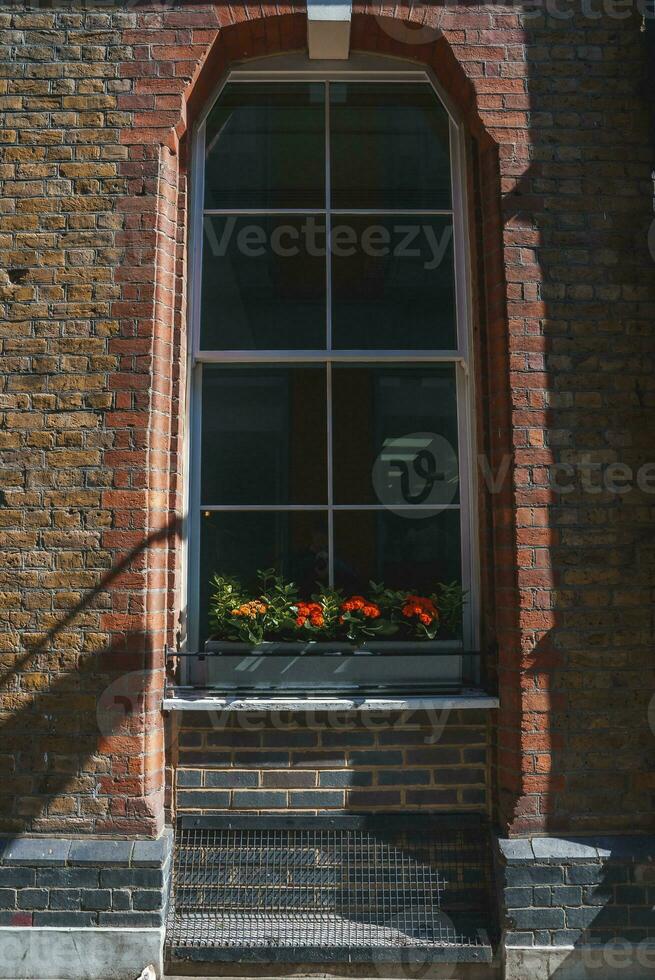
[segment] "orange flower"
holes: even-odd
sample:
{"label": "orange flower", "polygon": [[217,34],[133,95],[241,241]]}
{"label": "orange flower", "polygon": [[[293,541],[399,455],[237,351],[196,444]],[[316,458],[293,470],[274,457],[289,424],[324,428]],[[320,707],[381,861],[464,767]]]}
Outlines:
{"label": "orange flower", "polygon": [[363,596],[355,595],[342,603],[340,608],[342,612],[350,612],[363,610],[366,605],[366,601]]}
{"label": "orange flower", "polygon": [[[361,596],[355,595],[341,604],[340,609],[342,613],[349,612],[361,612],[367,618],[378,618],[380,615],[380,608],[374,603],[368,601]],[[343,623],[343,615],[339,620]]]}
{"label": "orange flower", "polygon": [[267,611],[267,606],[260,601],[254,600],[242,604],[242,605],[231,611],[232,615],[254,619],[259,615],[264,615]]}
{"label": "orange flower", "polygon": [[300,627],[304,626],[309,619],[310,626],[321,627],[325,625],[322,608],[319,603],[309,602],[298,602],[297,609],[296,625]]}
{"label": "orange flower", "polygon": [[438,618],[438,610],[434,603],[430,598],[413,595],[408,595],[404,603],[402,609],[402,614],[407,618],[417,617],[422,624],[429,625]]}

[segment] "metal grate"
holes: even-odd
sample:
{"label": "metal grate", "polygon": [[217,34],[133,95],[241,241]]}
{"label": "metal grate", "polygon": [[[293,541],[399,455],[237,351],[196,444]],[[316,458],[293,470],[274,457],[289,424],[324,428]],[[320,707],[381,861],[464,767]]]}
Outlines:
{"label": "metal grate", "polygon": [[317,960],[391,958],[427,950],[452,958],[481,960],[490,958],[491,869],[488,836],[482,822],[464,817],[455,821],[409,814],[403,816],[278,818],[234,817],[183,817],[178,828],[167,941],[171,954],[179,958],[204,959]]}

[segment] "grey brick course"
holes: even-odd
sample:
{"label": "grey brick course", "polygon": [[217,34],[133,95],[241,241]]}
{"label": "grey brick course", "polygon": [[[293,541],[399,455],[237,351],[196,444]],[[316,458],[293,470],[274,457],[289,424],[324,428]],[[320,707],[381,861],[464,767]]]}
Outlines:
{"label": "grey brick course", "polygon": [[[566,925],[565,914],[563,909],[552,908],[546,909],[528,908],[526,909],[514,909],[511,916],[514,926],[520,930],[561,929]],[[575,923],[569,922],[570,926]]]}
{"label": "grey brick course", "polygon": [[107,889],[90,889],[81,891],[81,905],[84,910],[91,910],[98,911],[103,910],[108,910],[112,907],[111,896],[111,890]]}
{"label": "grey brick course", "polygon": [[17,901],[18,908],[29,910],[41,910],[47,908],[49,899],[49,893],[47,889],[29,888],[19,890]]}
{"label": "grey brick course", "polygon": [[134,893],[133,898],[133,907],[135,911],[155,911],[161,909],[161,893],[158,891],[139,891]]}
{"label": "grey brick course", "polygon": [[54,911],[77,911],[81,909],[81,892],[77,889],[52,889],[49,894],[49,908]]}
{"label": "grey brick course", "polygon": [[[152,927],[161,925],[171,859],[172,832],[166,831],[158,840],[120,841],[93,838],[69,840],[20,838],[3,848],[3,864],[0,868],[0,925],[29,925],[62,928],[90,928],[105,923],[126,926]],[[26,862],[25,867],[17,864],[19,857]]]}
{"label": "grey brick course", "polygon": [[[635,882],[643,868],[652,869],[655,855],[652,838],[623,842],[619,845],[609,838],[568,839],[564,840],[538,838],[530,840],[498,841],[498,865],[503,891],[504,914],[507,925],[505,941],[508,946],[567,946],[628,940],[634,943],[653,938],[655,931],[655,914],[652,907],[655,896],[655,884]],[[641,863],[645,854],[652,856],[648,864]]]}
{"label": "grey brick course", "polygon": [[338,790],[319,790],[315,791],[311,790],[293,790],[289,792],[289,804],[291,808],[323,808],[340,807],[344,806],[345,800],[343,792]]}
{"label": "grey brick course", "polygon": [[133,886],[139,888],[163,888],[164,878],[162,870],[141,868],[137,869],[117,869],[101,870],[99,875],[100,887],[105,888],[117,888]]}
{"label": "grey brick course", "polygon": [[17,893],[16,889],[4,888],[0,888],[0,909],[4,910],[15,909],[17,905]]}
{"label": "grey brick course", "polygon": [[582,904],[582,888],[578,886],[565,885],[563,886],[553,886],[551,893],[551,904],[554,906],[578,906]]}
{"label": "grey brick course", "polygon": [[259,785],[259,775],[255,771],[227,769],[223,771],[207,771],[205,774],[205,787],[239,788],[256,787]]}
{"label": "grey brick course", "polygon": [[0,867],[0,888],[6,886],[11,886],[17,888],[33,886],[38,881],[37,876],[45,872],[31,868],[11,867]]}
{"label": "grey brick course", "polygon": [[90,927],[97,924],[97,919],[96,914],[91,912],[45,911],[34,912],[33,924],[36,926],[63,927],[79,928],[84,927]]}
{"label": "grey brick course", "polygon": [[66,868],[36,869],[36,883],[39,887],[62,888],[92,888],[98,885],[100,870],[96,868]]}
{"label": "grey brick course", "polygon": [[128,890],[123,889],[119,890],[112,890],[111,895],[112,895],[111,904],[112,910],[117,911],[126,911],[130,910],[132,902],[132,893]]}
{"label": "grey brick course", "polygon": [[532,866],[526,866],[508,867],[506,871],[506,882],[508,886],[548,885],[556,885],[564,883],[564,869],[560,867],[541,865],[534,865]]}
{"label": "grey brick course", "polygon": [[100,912],[97,917],[98,925],[107,927],[142,928],[156,928],[162,925],[162,915],[153,913],[123,912]]}

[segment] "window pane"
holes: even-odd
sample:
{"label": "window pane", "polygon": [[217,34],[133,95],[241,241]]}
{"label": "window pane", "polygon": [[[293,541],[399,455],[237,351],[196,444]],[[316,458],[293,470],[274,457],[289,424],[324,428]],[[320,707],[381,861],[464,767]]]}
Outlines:
{"label": "window pane", "polygon": [[331,238],[333,281],[333,344],[336,349],[457,349],[453,256],[453,230],[451,218],[440,216],[348,216],[334,217]]}
{"label": "window pane", "polygon": [[455,365],[445,364],[424,366],[334,365],[332,370],[334,458],[334,499],[337,504],[382,504],[395,509],[412,504],[439,506],[459,502],[457,407]]}
{"label": "window pane", "polygon": [[286,216],[204,217],[201,348],[205,350],[248,349],[323,349],[326,341],[326,298],[325,225],[323,217]]}
{"label": "window pane", "polygon": [[449,209],[451,205],[448,116],[429,84],[331,83],[330,88],[330,104],[332,208],[404,209]]}
{"label": "window pane", "polygon": [[324,83],[242,84],[227,84],[207,119],[206,130],[205,207],[220,209],[265,208],[319,208],[325,205],[325,184]]}
{"label": "window pane", "polygon": [[365,591],[370,581],[383,582],[389,587],[415,590],[420,593],[431,593],[438,582],[461,581],[460,542],[460,510],[448,510],[422,518],[419,511],[395,512],[387,511],[346,511],[336,512],[334,517],[335,549],[335,584],[350,593]]}
{"label": "window pane", "polygon": [[247,588],[256,589],[256,570],[274,567],[297,583],[303,596],[308,597],[317,587],[318,582],[328,584],[327,531],[327,516],[322,512],[231,512],[204,512],[201,517],[200,594],[200,639],[203,644],[208,634],[207,620],[212,577],[216,573],[236,575]]}
{"label": "window pane", "polygon": [[326,370],[323,365],[277,366],[207,366],[203,368],[201,497],[202,504],[313,504],[325,502],[327,494],[326,399]]}

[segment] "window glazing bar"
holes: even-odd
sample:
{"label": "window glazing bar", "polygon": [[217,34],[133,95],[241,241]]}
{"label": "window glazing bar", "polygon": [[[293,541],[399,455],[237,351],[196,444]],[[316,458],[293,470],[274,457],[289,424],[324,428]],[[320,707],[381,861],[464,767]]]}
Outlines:
{"label": "window glazing bar", "polygon": [[391,505],[387,504],[327,504],[259,504],[251,505],[241,504],[219,505],[200,505],[199,511],[214,512],[275,512],[328,511],[328,508],[334,511],[394,511],[403,510],[412,511],[419,510],[439,512],[443,510],[461,510],[461,504],[404,504],[400,503]]}
{"label": "window glazing bar", "polygon": [[339,209],[329,208],[279,208],[269,209],[227,208],[223,209],[209,208],[203,210],[204,216],[268,216],[285,215],[302,216],[327,215],[331,214],[342,216],[354,215],[361,216],[395,216],[402,217],[409,216],[413,217],[428,216],[453,216],[454,212],[452,209],[362,209],[355,208]]}
{"label": "window glazing bar", "polygon": [[337,363],[341,362],[384,363],[423,362],[466,364],[465,359],[459,351],[438,351],[424,350],[410,351],[350,350],[333,350],[283,351],[235,350],[219,351],[199,351],[195,362],[214,363],[264,363],[280,364],[286,362]]}

